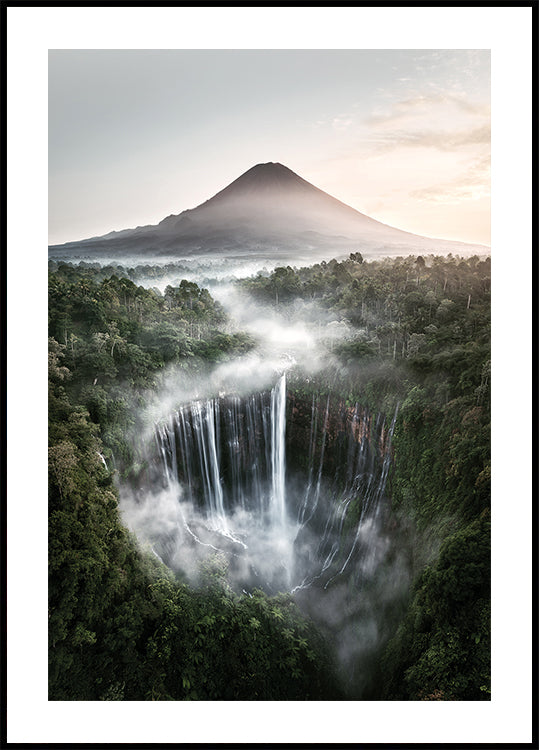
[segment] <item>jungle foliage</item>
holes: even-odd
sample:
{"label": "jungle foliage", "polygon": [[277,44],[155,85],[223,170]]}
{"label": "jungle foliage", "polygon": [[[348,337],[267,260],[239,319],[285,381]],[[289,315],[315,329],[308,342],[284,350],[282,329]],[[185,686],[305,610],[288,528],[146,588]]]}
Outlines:
{"label": "jungle foliage", "polygon": [[118,493],[105,460],[115,455],[127,470],[134,459],[125,432],[134,426],[131,405],[137,395],[142,406],[145,391],[166,363],[193,370],[250,348],[249,336],[225,333],[226,316],[207,291],[188,281],[166,289],[163,295],[114,276],[98,283],[61,268],[50,277],[49,337],[49,700],[306,700],[338,695],[327,647],[312,623],[302,616],[289,596],[270,597],[259,591],[240,596],[228,589],[222,560],[211,560],[204,572],[204,587],[195,591],[165,568],[149,549],[142,549],[121,523],[118,508]]}
{"label": "jungle foliage", "polygon": [[347,406],[358,401],[374,410],[384,409],[390,418],[398,405],[389,490],[393,512],[408,526],[414,577],[407,608],[380,660],[373,699],[398,700],[489,700],[490,696],[490,258],[423,256],[365,262],[358,252],[342,262],[332,261],[305,268],[278,268],[272,273],[241,281],[241,286],[253,298],[284,310],[297,310],[314,302],[327,312],[328,326],[346,324],[345,335],[327,342],[334,359],[333,369],[309,378],[308,384],[299,379],[292,385],[298,398],[311,398],[313,393],[336,393]]}

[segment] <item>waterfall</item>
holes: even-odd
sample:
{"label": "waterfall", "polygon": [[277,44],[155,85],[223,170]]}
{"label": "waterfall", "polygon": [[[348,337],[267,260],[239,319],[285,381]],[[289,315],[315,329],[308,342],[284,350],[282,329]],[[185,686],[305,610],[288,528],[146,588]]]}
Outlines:
{"label": "waterfall", "polygon": [[[294,402],[287,400],[287,376],[281,373],[272,389],[244,396],[231,395],[192,401],[181,405],[165,422],[155,426],[156,458],[161,464],[162,485],[171,489],[178,504],[178,525],[187,531],[186,537],[168,526],[160,541],[155,537],[161,557],[177,560],[179,566],[188,553],[196,557],[203,548],[224,552],[233,562],[239,590],[256,584],[273,591],[330,587],[335,580],[345,578],[361,589],[385,554],[383,528],[386,483],[391,463],[391,441],[398,411],[389,426],[382,414],[372,414],[359,404],[347,405],[328,396],[313,395],[312,402],[303,413],[304,447],[299,432],[294,437]],[[295,452],[287,459],[287,429],[291,440],[300,440]],[[302,455],[303,446],[305,453],[300,473],[293,457]],[[287,407],[293,420],[287,426]]]}
{"label": "waterfall", "polygon": [[[317,543],[314,563],[311,555],[300,583],[292,590],[305,589],[315,584],[328,588],[336,578],[349,574],[357,587],[361,588],[374,573],[378,562],[384,556],[386,540],[381,532],[382,511],[385,506],[385,490],[391,462],[391,441],[397,417],[398,405],[389,428],[381,414],[374,416],[356,403],[353,409],[343,408],[338,415],[332,415],[332,436],[328,441],[329,397],[325,411],[321,440],[317,452],[315,448],[318,416],[313,402],[310,432],[309,465],[309,481],[299,516],[300,526],[299,538],[308,533],[309,528],[317,530]],[[325,500],[320,508],[322,473],[325,453],[332,449],[333,481],[325,479],[323,493]],[[318,477],[314,479],[317,460],[318,464]],[[354,515],[357,519],[353,525],[351,519]]]}
{"label": "waterfall", "polygon": [[286,379],[283,374],[270,393],[254,394],[243,399],[235,396],[196,401],[181,406],[164,426],[156,426],[156,437],[166,476],[181,483],[189,500],[204,508],[209,522],[215,528],[227,529],[229,512],[238,507],[257,512],[268,519],[269,523],[284,525],[286,517],[285,458],[286,407]]}
{"label": "waterfall", "polygon": [[[330,399],[328,394],[323,424],[321,443],[321,449],[316,480],[314,484],[315,449],[317,436],[318,418],[318,407],[315,408],[315,401],[313,396],[311,415],[311,423],[309,445],[309,457],[308,461],[309,469],[309,476],[304,499],[299,512],[298,520],[301,525],[305,525],[310,521],[317,509],[320,494],[324,464],[324,456],[326,441],[327,428],[328,424]],[[309,516],[305,518],[306,513],[310,508]]]}
{"label": "waterfall", "polygon": [[286,377],[284,373],[271,393],[272,436],[271,447],[272,485],[271,502],[271,515],[275,523],[284,528],[286,513],[285,484],[285,440],[286,418]]}
{"label": "waterfall", "polygon": [[97,451],[97,454],[99,457],[106,470],[108,471],[108,468],[107,463],[104,456],[103,456],[101,452]]}
{"label": "waterfall", "polygon": [[[355,577],[356,583],[362,585],[375,568],[376,546],[380,541],[377,532],[377,525],[384,496],[391,458],[391,441],[396,421],[398,410],[398,404],[391,424],[386,436],[384,432],[384,425],[379,414],[374,427],[376,443],[382,454],[381,465],[376,473],[374,458],[373,454],[368,455],[364,448],[368,444],[366,440],[362,441],[358,454],[356,470],[350,489],[353,492],[362,491],[362,499],[361,510],[355,534],[349,551],[344,561],[336,573],[324,584],[326,589],[334,579],[343,574],[353,557],[356,556]],[[357,403],[354,416],[357,414]]]}

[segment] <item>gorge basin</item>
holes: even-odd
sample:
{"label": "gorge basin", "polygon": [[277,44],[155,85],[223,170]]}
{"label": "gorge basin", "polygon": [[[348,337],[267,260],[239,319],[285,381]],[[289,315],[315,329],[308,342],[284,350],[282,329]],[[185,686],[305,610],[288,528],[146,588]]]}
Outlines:
{"label": "gorge basin", "polygon": [[184,403],[166,420],[156,425],[153,445],[148,448],[148,475],[144,487],[133,496],[124,490],[121,505],[126,522],[166,565],[195,583],[205,561],[219,559],[228,571],[228,580],[234,589],[247,593],[255,587],[274,594],[278,591],[296,592],[312,587],[326,589],[339,581],[349,581],[358,589],[372,578],[390,543],[386,531],[387,502],[385,492],[391,461],[391,441],[396,415],[389,422],[380,414],[374,415],[357,404],[348,406],[326,395],[301,396],[287,390],[286,374],[281,374],[272,389],[243,396],[231,395]]}

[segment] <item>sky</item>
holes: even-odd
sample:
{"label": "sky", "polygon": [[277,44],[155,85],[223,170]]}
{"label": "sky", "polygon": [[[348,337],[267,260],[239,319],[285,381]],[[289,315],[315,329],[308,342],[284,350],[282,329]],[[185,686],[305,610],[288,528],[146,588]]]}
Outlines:
{"label": "sky", "polygon": [[481,49],[400,50],[370,49],[61,49],[48,53],[49,199],[49,245],[72,241],[140,225],[155,224],[167,216],[194,207],[207,200],[255,164],[272,161],[282,163],[308,181],[352,207],[384,223],[422,235],[490,245],[490,50]]}

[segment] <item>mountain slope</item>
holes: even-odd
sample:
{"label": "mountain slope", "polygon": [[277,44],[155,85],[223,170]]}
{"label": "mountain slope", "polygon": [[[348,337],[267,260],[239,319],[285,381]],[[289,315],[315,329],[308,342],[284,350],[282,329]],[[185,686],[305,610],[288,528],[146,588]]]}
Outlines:
{"label": "mountain slope", "polygon": [[195,208],[165,218],[158,224],[115,232],[99,237],[49,248],[50,255],[56,257],[80,252],[87,256],[110,255],[120,257],[129,254],[163,254],[181,257],[206,254],[269,254],[273,257],[287,257],[306,252],[316,257],[329,253],[333,256],[359,250],[369,255],[421,252],[486,252],[486,247],[421,237],[386,225],[363,214],[317,188],[280,163],[257,164],[211,198]]}

